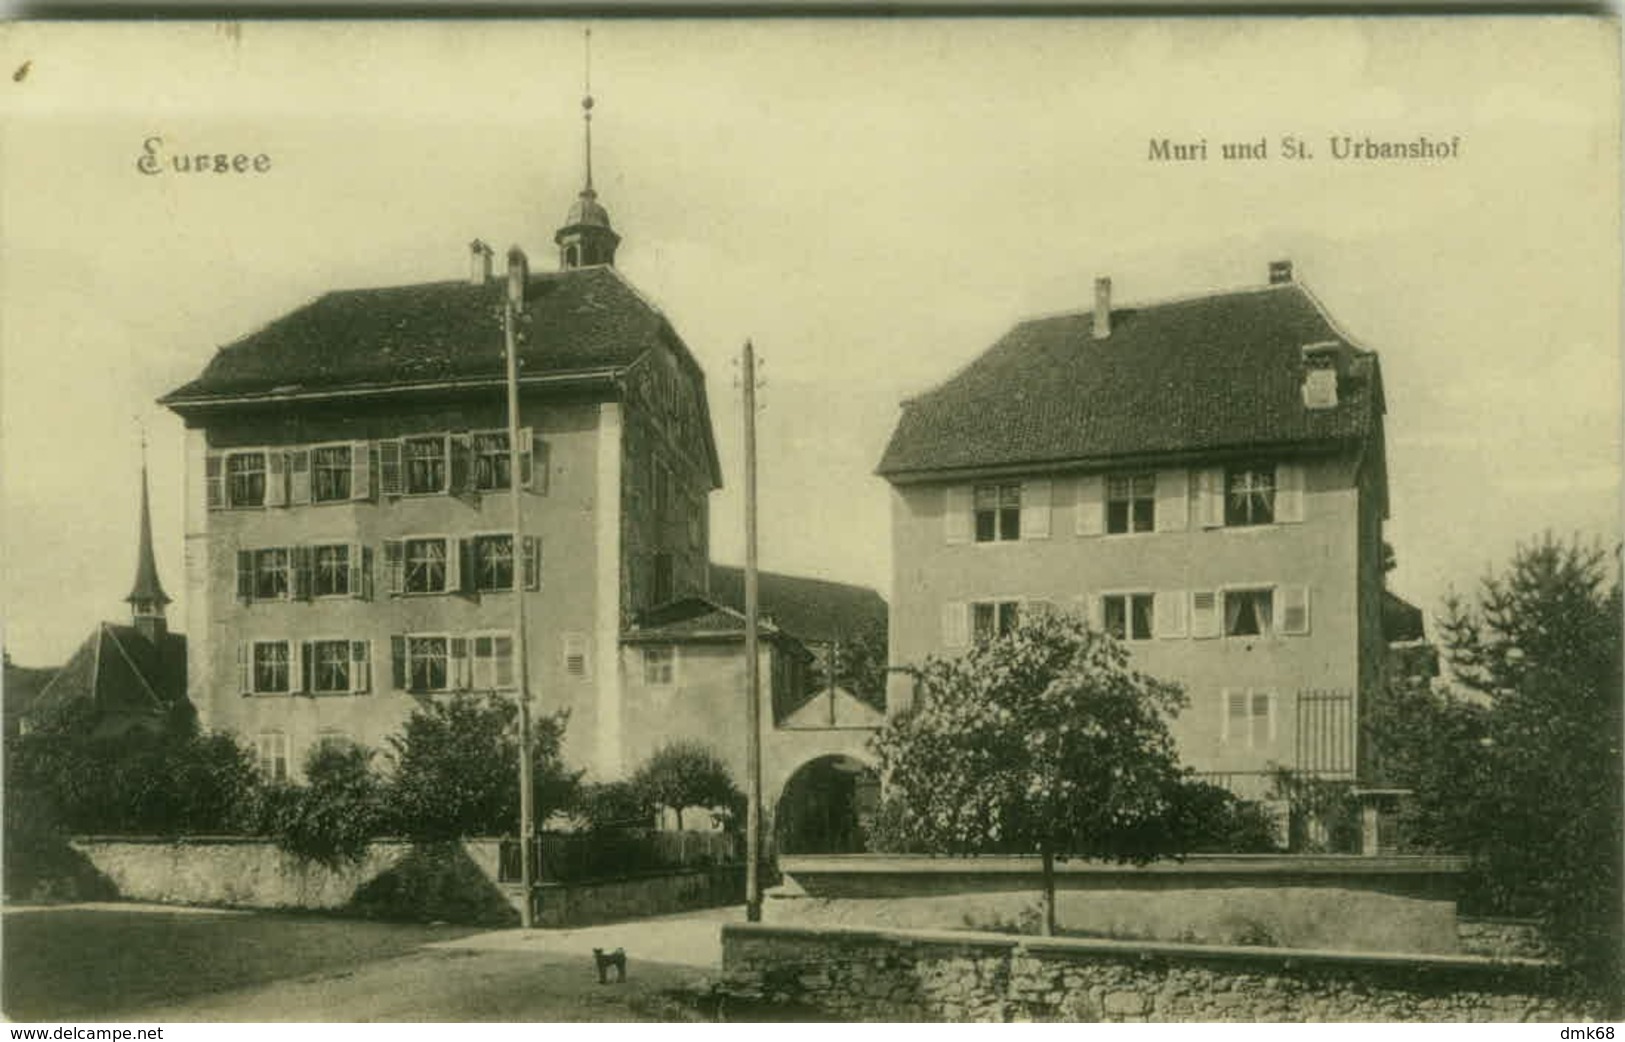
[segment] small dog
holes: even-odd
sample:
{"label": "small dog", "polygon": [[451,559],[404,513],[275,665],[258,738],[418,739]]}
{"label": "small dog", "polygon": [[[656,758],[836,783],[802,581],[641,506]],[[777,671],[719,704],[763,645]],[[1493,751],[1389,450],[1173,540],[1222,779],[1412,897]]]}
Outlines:
{"label": "small dog", "polygon": [[624,983],[626,978],[626,956],[623,948],[617,948],[606,953],[602,948],[593,948],[593,954],[600,984],[608,983],[607,976],[607,969],[613,966],[616,971],[616,983]]}

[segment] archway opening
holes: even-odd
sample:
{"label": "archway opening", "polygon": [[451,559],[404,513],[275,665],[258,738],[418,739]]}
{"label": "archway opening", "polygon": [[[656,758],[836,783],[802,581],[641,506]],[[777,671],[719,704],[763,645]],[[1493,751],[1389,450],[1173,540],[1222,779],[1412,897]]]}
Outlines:
{"label": "archway opening", "polygon": [[781,854],[823,854],[864,852],[867,827],[879,804],[880,783],[878,774],[869,766],[849,756],[833,755],[815,759],[799,767],[786,783],[777,807],[775,839]]}

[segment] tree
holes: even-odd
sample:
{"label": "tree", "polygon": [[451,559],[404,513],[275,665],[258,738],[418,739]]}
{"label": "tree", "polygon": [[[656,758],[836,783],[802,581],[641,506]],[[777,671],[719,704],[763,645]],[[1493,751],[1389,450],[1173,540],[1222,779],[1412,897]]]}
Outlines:
{"label": "tree", "polygon": [[[519,823],[517,708],[511,700],[462,694],[421,704],[405,722],[401,733],[388,739],[395,765],[390,794],[395,829],[413,839],[431,840],[514,833]],[[573,802],[581,774],[565,770],[559,753],[568,714],[563,711],[532,721],[532,744],[536,821],[544,821],[551,811],[565,809]]]}
{"label": "tree", "polygon": [[958,660],[929,659],[919,670],[915,706],[888,721],[874,741],[890,806],[883,816],[886,836],[938,853],[1022,852],[1040,855],[1043,877],[1045,934],[1055,930],[1054,861],[1071,855],[1142,863],[1181,850],[1187,843],[1181,791],[1185,781],[1166,721],[1186,703],[1181,688],[1129,670],[1123,646],[1066,615],[1044,612],[1023,620],[1012,634],[980,644]]}
{"label": "tree", "polygon": [[332,867],[361,861],[373,839],[384,832],[387,819],[383,783],[372,767],[373,751],[353,743],[323,743],[313,748],[304,762],[307,785],[278,787],[268,791],[262,830],[275,837],[280,847],[302,858]]}
{"label": "tree", "polygon": [[591,831],[627,826],[648,826],[654,818],[654,808],[643,792],[629,781],[612,781],[582,785],[574,810]]}
{"label": "tree", "polygon": [[678,741],[661,746],[634,773],[632,784],[645,800],[657,806],[670,808],[676,813],[678,828],[682,829],[682,814],[685,807],[731,808],[740,795],[724,762],[710,747],[698,742]]}
{"label": "tree", "polygon": [[1448,598],[1440,629],[1454,679],[1477,697],[1481,710],[1434,704],[1433,723],[1450,736],[1451,774],[1419,770],[1415,784],[1423,839],[1474,855],[1498,903],[1509,911],[1537,916],[1548,939],[1587,985],[1617,1006],[1625,981],[1621,972],[1621,853],[1625,846],[1621,735],[1625,720],[1625,692],[1622,688],[1622,612],[1617,564],[1602,549],[1548,536],[1518,549],[1505,572],[1483,579],[1475,599]]}

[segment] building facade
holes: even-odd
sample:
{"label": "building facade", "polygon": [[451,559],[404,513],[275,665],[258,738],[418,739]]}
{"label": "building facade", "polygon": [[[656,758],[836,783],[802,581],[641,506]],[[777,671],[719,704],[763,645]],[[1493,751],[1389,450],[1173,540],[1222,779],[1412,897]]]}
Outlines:
{"label": "building facade", "polygon": [[[1025,321],[946,383],[906,404],[878,471],[892,484],[893,600],[890,659],[894,667],[954,653],[1013,626],[1023,612],[1045,607],[1074,612],[1125,641],[1136,669],[1184,685],[1190,705],[1170,724],[1184,764],[1248,797],[1265,796],[1275,766],[1335,779],[1359,780],[1363,755],[1359,729],[1361,694],[1375,689],[1384,667],[1382,529],[1387,510],[1383,391],[1377,357],[1344,334],[1284,261],[1262,287],[1126,308],[1112,306],[1109,280],[1099,280],[1094,311]],[[897,674],[891,703],[907,705],[911,682]]]}
{"label": "building facade", "polygon": [[[704,591],[709,550],[707,496],[721,484],[702,370],[668,320],[613,267],[617,236],[589,181],[558,232],[560,271],[532,274],[522,253],[510,251],[506,277],[493,276],[491,249],[475,240],[465,280],[329,293],[220,350],[200,376],[161,399],[187,424],[186,561],[191,696],[207,726],[235,732],[254,745],[267,775],[296,778],[311,747],[342,738],[380,749],[421,700],[457,690],[511,695],[517,689],[515,598],[525,598],[524,656],[536,713],[569,710],[563,755],[594,778],[615,778],[629,768],[635,728],[659,724],[629,715],[621,682],[620,637],[636,613],[685,591]],[[521,428],[517,473],[509,455],[503,314],[514,301]],[[513,496],[521,497],[521,531],[511,524]]]}

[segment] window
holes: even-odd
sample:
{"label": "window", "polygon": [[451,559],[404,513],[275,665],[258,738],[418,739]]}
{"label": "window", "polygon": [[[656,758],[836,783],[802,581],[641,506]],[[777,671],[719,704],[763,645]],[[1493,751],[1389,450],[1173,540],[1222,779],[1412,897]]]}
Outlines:
{"label": "window", "polygon": [[290,691],[290,665],[289,646],[286,641],[263,641],[253,643],[253,683],[252,690],[256,693],[286,693]]}
{"label": "window", "polygon": [[975,541],[986,542],[1019,540],[1021,536],[1021,483],[976,485],[974,492],[974,519]]}
{"label": "window", "polygon": [[227,456],[228,502],[230,506],[264,506],[266,496],[266,455],[263,451],[232,453]]}
{"label": "window", "polygon": [[1153,636],[1153,618],[1154,598],[1152,594],[1107,595],[1103,599],[1103,619],[1105,631],[1120,640],[1147,640]]}
{"label": "window", "polygon": [[347,596],[352,593],[350,547],[341,544],[314,547],[314,596]]}
{"label": "window", "polygon": [[1017,626],[1019,619],[1019,601],[978,602],[972,604],[972,638],[978,642],[992,639],[1009,633]]}
{"label": "window", "polygon": [[310,648],[312,664],[311,690],[317,693],[344,693],[352,690],[351,655],[351,643],[347,640],[326,640],[313,642]]}
{"label": "window", "polygon": [[512,636],[505,632],[473,636],[471,642],[473,655],[471,684],[476,689],[499,689],[515,687],[514,666],[514,650]]}
{"label": "window", "polygon": [[563,634],[564,651],[562,656],[565,673],[573,677],[584,678],[588,676],[590,670],[586,636],[579,633]]}
{"label": "window", "polygon": [[442,691],[448,688],[448,637],[417,637],[413,636],[406,639],[406,669],[409,689],[413,691]]}
{"label": "window", "polygon": [[1276,479],[1274,466],[1229,468],[1226,472],[1225,521],[1226,526],[1238,526],[1272,524],[1275,518]]}
{"label": "window", "polygon": [[447,541],[443,538],[407,539],[404,544],[404,593],[444,593],[447,588]]}
{"label": "window", "polygon": [[1232,590],[1224,592],[1224,632],[1226,636],[1261,636],[1271,633],[1272,599],[1272,590],[1268,589],[1252,590]]}
{"label": "window", "polygon": [[513,590],[514,586],[514,571],[513,540],[510,534],[476,536],[473,541],[473,547],[476,589],[481,592]]}
{"label": "window", "polygon": [[511,460],[508,435],[504,432],[476,434],[472,435],[472,446],[474,470],[474,488],[483,491],[511,489]]}
{"label": "window", "polygon": [[286,599],[290,592],[290,554],[288,548],[270,548],[254,551],[254,577],[253,596],[255,600]]}
{"label": "window", "polygon": [[675,665],[675,647],[668,645],[647,646],[643,650],[644,680],[648,686],[669,686],[674,683]]}
{"label": "window", "polygon": [[405,491],[409,494],[440,493],[447,490],[447,444],[445,436],[435,436],[404,439],[402,445]]}
{"label": "window", "polygon": [[1156,474],[1136,474],[1110,477],[1107,481],[1106,530],[1109,534],[1152,531],[1155,524]]}
{"label": "window", "polygon": [[317,447],[311,454],[312,481],[311,493],[314,502],[323,502],[350,500],[352,492],[352,450],[349,445]]}
{"label": "window", "polygon": [[288,738],[283,732],[262,732],[256,736],[256,751],[259,770],[266,779],[276,783],[288,780]]}

